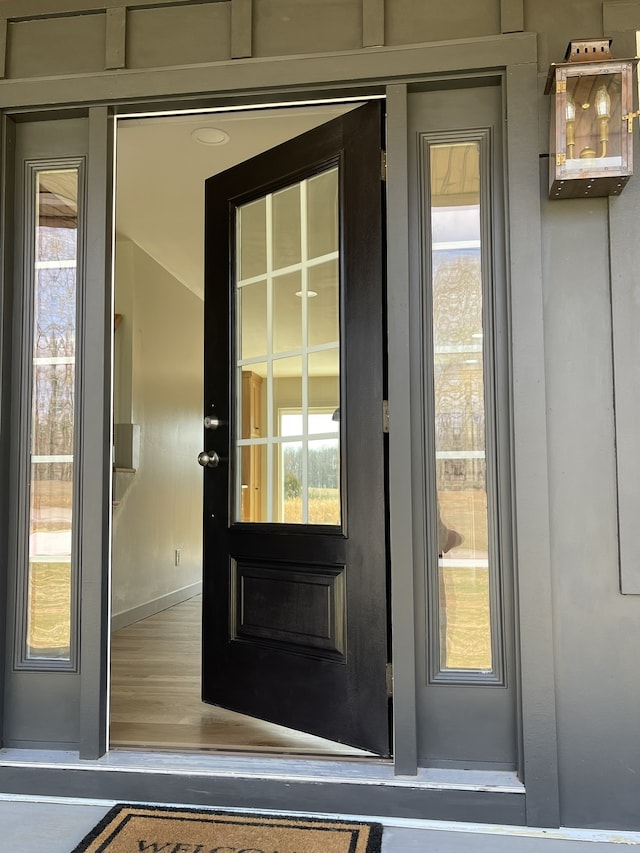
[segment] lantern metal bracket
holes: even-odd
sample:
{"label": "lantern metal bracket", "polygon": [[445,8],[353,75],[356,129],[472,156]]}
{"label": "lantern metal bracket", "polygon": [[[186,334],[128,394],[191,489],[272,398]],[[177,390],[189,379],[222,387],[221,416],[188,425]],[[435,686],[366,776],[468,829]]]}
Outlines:
{"label": "lantern metal bracket", "polygon": [[633,118],[640,117],[640,110],[636,110],[636,111],[628,113],[622,116],[622,120],[627,121],[628,127],[628,133],[633,133]]}

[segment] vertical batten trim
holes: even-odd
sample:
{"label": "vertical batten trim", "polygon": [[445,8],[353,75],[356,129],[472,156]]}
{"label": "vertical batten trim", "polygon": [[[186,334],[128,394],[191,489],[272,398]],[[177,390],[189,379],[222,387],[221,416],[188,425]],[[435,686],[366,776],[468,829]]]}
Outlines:
{"label": "vertical batten trim", "polygon": [[98,759],[107,749],[109,602],[109,560],[111,529],[111,474],[110,470],[111,424],[110,388],[112,314],[110,244],[111,223],[112,139],[113,127],[107,107],[92,107],[89,111],[89,151],[87,177],[85,294],[82,321],[82,333],[80,417],[81,441],[79,455],[81,474],[81,490],[78,498],[85,510],[80,520],[80,543],[81,613],[80,759]]}
{"label": "vertical batten trim", "polygon": [[362,0],[362,47],[382,46],[385,42],[385,13],[384,0]]}
{"label": "vertical batten trim", "polygon": [[[640,344],[637,333],[639,313],[637,298],[637,288],[629,282],[629,269],[637,269],[640,252],[637,241],[637,211],[640,206],[640,190],[633,181],[622,196],[608,199],[613,374],[614,378],[614,405],[618,516],[618,548],[620,593],[640,595],[640,543],[637,533],[637,487],[640,469],[640,450],[637,439],[638,404],[637,389],[637,369]],[[636,56],[640,48],[640,33],[636,32]],[[608,6],[603,9],[603,14],[612,8]],[[638,84],[640,96],[640,78]]]}
{"label": "vertical batten trim", "polygon": [[5,78],[6,74],[7,43],[8,37],[8,20],[5,18],[0,20],[0,78]]}
{"label": "vertical batten trim", "polygon": [[[0,130],[2,143],[0,185],[0,410],[0,482],[6,484],[12,483],[11,438],[12,425],[11,386],[11,364],[13,302],[14,296],[13,275],[19,271],[14,267],[14,237],[16,142],[15,122],[5,115],[0,122]],[[7,637],[11,636],[8,630],[15,613],[15,601],[8,594],[9,531],[15,529],[15,499],[10,487],[0,489],[0,542],[5,543],[0,554],[0,600],[4,602],[6,610],[0,619],[3,641],[0,641],[0,702],[0,732],[4,737],[6,700],[5,685],[5,667]]]}
{"label": "vertical batten trim", "polygon": [[387,169],[387,281],[394,285],[387,290],[389,429],[389,486],[392,640],[394,711],[393,716],[394,768],[397,775],[416,775],[417,769],[416,682],[413,565],[413,495],[408,485],[413,480],[411,397],[409,378],[411,367],[410,340],[410,308],[408,208],[407,85],[394,83],[386,88],[387,119],[386,134]]}
{"label": "vertical batten trim", "polygon": [[554,646],[554,633],[547,436],[547,406],[546,391],[541,220],[539,174],[530,167],[538,158],[538,112],[531,107],[538,99],[537,63],[507,67],[506,80],[508,190],[509,271],[511,302],[511,364],[514,504],[516,509],[514,529],[517,601],[519,606],[520,664],[519,692],[521,723],[519,735],[521,759],[520,766],[526,788],[526,825],[556,827],[560,821]]}
{"label": "vertical batten trim", "polygon": [[640,186],[632,181],[622,196],[608,199],[609,229],[609,253],[610,275],[615,438],[617,485],[620,593],[640,595],[640,542],[637,531],[638,525],[637,499],[640,467],[640,449],[637,438],[638,410],[639,412],[637,370],[640,342],[637,332],[640,315],[637,296],[637,286],[628,272],[638,268],[640,253],[637,237],[637,212],[640,208]]}
{"label": "vertical batten trim", "polygon": [[105,70],[111,70],[122,69],[126,67],[126,36],[127,8],[124,6],[119,7],[106,10],[106,35],[105,58]]}
{"label": "vertical batten trim", "polygon": [[524,5],[523,0],[501,0],[501,7],[500,11],[501,17],[501,32],[504,34],[524,31]]}
{"label": "vertical batten trim", "polygon": [[252,0],[231,0],[231,59],[252,57]]}

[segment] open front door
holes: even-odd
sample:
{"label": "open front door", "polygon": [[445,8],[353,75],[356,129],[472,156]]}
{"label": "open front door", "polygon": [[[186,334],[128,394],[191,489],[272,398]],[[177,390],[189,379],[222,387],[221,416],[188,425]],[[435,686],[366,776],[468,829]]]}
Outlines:
{"label": "open front door", "polygon": [[380,754],[389,755],[389,715],[386,681],[388,627],[385,544],[383,393],[382,189],[380,175],[380,105],[372,102],[206,181],[205,402],[204,511],[203,695],[204,701]]}

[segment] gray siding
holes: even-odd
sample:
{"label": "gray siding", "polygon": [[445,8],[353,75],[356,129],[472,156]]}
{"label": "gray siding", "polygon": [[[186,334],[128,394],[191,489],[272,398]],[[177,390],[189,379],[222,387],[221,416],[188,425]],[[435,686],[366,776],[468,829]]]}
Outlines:
{"label": "gray siding", "polygon": [[[9,21],[7,39],[7,76],[14,78],[86,73],[104,70],[105,36],[105,14],[93,14],[56,18],[48,18],[26,21]],[[73,52],[60,47],[70,40],[76,45]]]}
{"label": "gray siding", "polygon": [[[541,131],[542,275],[544,297],[553,623],[561,821],[564,825],[638,828],[640,747],[637,735],[639,696],[637,680],[629,677],[640,652],[640,599],[621,593],[620,574],[632,572],[637,549],[638,490],[631,485],[628,470],[637,470],[636,451],[630,438],[640,417],[636,369],[632,368],[639,317],[632,289],[637,281],[637,235],[619,233],[622,218],[614,212],[621,208],[637,220],[640,204],[636,175],[623,198],[547,202],[548,98],[540,98]],[[638,25],[639,3],[568,2],[560,5],[537,0],[526,5],[525,26],[539,30],[539,64],[541,88],[550,61],[561,61],[567,42],[579,34],[614,36],[612,51],[615,57],[633,55],[635,32],[623,30]],[[618,522],[630,548],[619,565]],[[611,288],[617,296],[619,327],[612,328]],[[625,455],[616,460],[616,433],[628,440],[619,444]],[[614,394],[613,352],[619,361]],[[617,470],[626,488],[618,494]]]}
{"label": "gray siding", "polygon": [[[562,822],[569,825],[638,827],[640,744],[637,735],[639,698],[637,679],[629,677],[640,654],[640,599],[620,594],[618,563],[616,469],[608,219],[609,202],[605,199],[543,202],[542,213],[549,464],[556,694]],[[541,195],[547,186],[547,159],[542,160]],[[640,416],[636,386],[632,413],[635,424]],[[627,267],[627,280],[630,284],[638,272]],[[637,532],[637,493],[628,499],[634,500]],[[618,267],[625,260],[616,257]]]}
{"label": "gray siding", "polygon": [[230,3],[205,4],[184,8],[175,7],[138,9],[130,10],[126,17],[126,66],[133,69],[218,61],[230,58]]}
{"label": "gray siding", "polygon": [[417,3],[412,0],[394,0],[386,5],[386,44],[405,44],[420,41],[432,42],[453,39],[478,37],[498,34],[500,30],[500,3],[496,0],[459,0],[455,4],[455,8],[445,3],[429,1]]}
{"label": "gray siding", "polygon": [[253,0],[253,56],[273,56],[293,53],[308,54],[328,51],[357,49],[362,46],[362,17],[361,0],[325,0],[322,4],[322,15],[318,15],[318,0]]}

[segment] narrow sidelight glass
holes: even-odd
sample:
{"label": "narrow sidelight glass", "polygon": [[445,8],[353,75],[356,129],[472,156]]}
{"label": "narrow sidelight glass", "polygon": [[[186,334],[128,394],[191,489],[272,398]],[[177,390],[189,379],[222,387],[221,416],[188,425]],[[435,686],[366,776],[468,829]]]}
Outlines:
{"label": "narrow sidelight glass", "polygon": [[74,529],[76,421],[75,417],[78,283],[78,226],[79,168],[35,168],[32,172],[32,190],[33,230],[29,240],[33,250],[29,263],[31,287],[29,315],[32,319],[30,355],[30,444],[26,607],[22,662],[71,662],[72,650]]}
{"label": "narrow sidelight glass", "polygon": [[491,592],[492,577],[487,494],[486,354],[483,304],[485,271],[490,268],[490,249],[484,237],[483,216],[485,202],[481,170],[481,139],[429,145],[431,268],[435,478],[437,505],[437,610],[440,671],[477,671],[488,674],[493,670]]}

